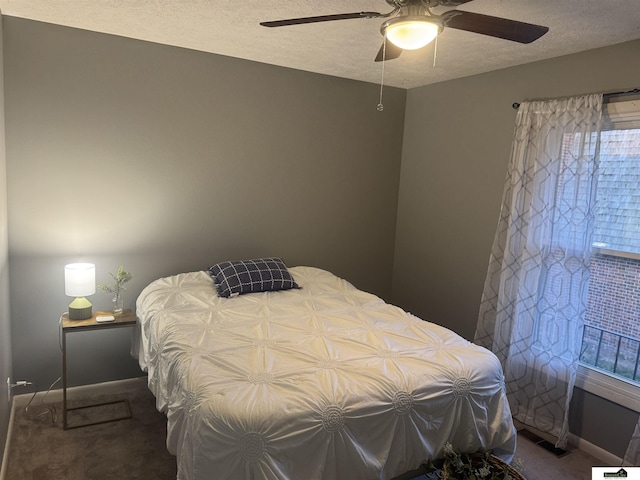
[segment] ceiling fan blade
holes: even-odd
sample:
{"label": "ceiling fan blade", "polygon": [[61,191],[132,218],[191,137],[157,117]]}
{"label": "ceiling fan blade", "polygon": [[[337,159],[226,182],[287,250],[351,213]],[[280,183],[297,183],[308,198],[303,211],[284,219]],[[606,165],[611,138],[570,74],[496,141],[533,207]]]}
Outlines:
{"label": "ceiling fan blade", "polygon": [[386,50],[384,42],[382,46],[381,46],[375,59],[375,62],[387,61],[394,59],[399,57],[403,51],[402,49],[386,39]]}
{"label": "ceiling fan blade", "polygon": [[549,31],[548,27],[521,22],[512,20],[464,11],[452,10],[454,11],[445,12],[441,17],[447,27],[486,35],[516,42],[527,44],[537,40]]}
{"label": "ceiling fan blade", "polygon": [[377,12],[356,12],[352,13],[338,14],[318,16],[297,18],[282,20],[260,22],[260,25],[267,27],[277,27],[311,23],[341,20],[363,18],[377,18],[381,16],[381,14]]}
{"label": "ceiling fan blade", "polygon": [[468,3],[473,0],[440,0],[437,2],[437,6],[454,7],[456,7],[466,3]]}

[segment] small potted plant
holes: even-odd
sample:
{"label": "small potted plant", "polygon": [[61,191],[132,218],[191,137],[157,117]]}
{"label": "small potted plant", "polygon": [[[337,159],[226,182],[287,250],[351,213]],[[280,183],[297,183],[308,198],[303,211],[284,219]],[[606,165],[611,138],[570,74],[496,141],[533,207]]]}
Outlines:
{"label": "small potted plant", "polygon": [[456,452],[450,443],[446,443],[444,447],[443,457],[435,460],[426,466],[426,478],[433,480],[526,480],[524,476],[513,466],[508,465],[489,451],[482,451],[474,453],[462,453]]}
{"label": "small potted plant", "polygon": [[123,295],[126,289],[123,285],[132,279],[131,273],[127,272],[123,266],[120,266],[115,276],[112,272],[108,272],[114,281],[112,285],[102,284],[97,285],[98,288],[106,292],[114,295],[112,299],[113,303],[113,314],[122,314],[123,310]]}

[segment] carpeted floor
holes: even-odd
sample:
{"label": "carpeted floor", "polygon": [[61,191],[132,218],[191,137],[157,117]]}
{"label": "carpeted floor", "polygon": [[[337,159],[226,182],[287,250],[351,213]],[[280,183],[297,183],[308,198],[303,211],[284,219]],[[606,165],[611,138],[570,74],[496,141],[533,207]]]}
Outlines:
{"label": "carpeted floor", "polygon": [[[168,453],[165,446],[166,432],[166,420],[163,414],[156,411],[154,398],[146,386],[146,379],[140,378],[115,387],[107,385],[109,399],[128,398],[133,416],[129,419],[82,428],[62,430],[62,403],[53,396],[42,405],[39,395],[26,412],[24,407],[16,407],[8,454],[5,458],[6,480],[94,480],[117,479],[171,480],[176,478],[175,458]],[[566,480],[582,480],[591,478],[591,467],[603,464],[587,454],[576,450],[560,458],[519,435],[516,460],[524,469],[527,480],[547,480],[556,478]],[[69,412],[69,426],[85,421],[99,410],[101,414],[119,416],[122,412],[122,403],[108,407]],[[105,401],[103,393],[89,393],[85,391],[79,394],[82,398],[81,404]],[[51,407],[55,408],[56,422],[52,423]],[[70,394],[70,406],[79,405]]]}
{"label": "carpeted floor", "polygon": [[[131,419],[67,430],[62,430],[62,402],[49,401],[45,404],[55,407],[57,420],[52,425],[50,413],[40,403],[37,396],[27,412],[22,408],[16,407],[6,470],[6,480],[85,480],[126,479],[167,480],[176,478],[176,467],[175,458],[167,452],[165,444],[166,434],[166,417],[155,409],[155,399],[146,386],[146,379],[140,379],[117,391],[109,390],[109,396],[128,399],[132,413]],[[68,424],[72,426],[84,421],[95,412],[79,410],[69,413]],[[121,416],[121,404],[99,409],[100,413]],[[89,394],[82,399],[82,404],[104,401],[104,395]],[[79,402],[71,400],[69,406],[74,407]]]}

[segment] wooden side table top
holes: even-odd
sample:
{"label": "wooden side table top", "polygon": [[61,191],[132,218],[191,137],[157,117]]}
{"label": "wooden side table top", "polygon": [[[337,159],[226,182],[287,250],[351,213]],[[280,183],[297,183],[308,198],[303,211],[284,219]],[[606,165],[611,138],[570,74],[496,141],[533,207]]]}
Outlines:
{"label": "wooden side table top", "polygon": [[[131,326],[136,324],[136,318],[131,309],[125,309],[122,314],[114,314],[110,311],[95,311],[91,318],[83,320],[71,320],[68,318],[68,314],[64,314],[61,321],[63,331],[76,330],[90,330],[103,328],[118,327]],[[101,315],[113,315],[115,320],[107,322],[97,322],[96,317]]]}

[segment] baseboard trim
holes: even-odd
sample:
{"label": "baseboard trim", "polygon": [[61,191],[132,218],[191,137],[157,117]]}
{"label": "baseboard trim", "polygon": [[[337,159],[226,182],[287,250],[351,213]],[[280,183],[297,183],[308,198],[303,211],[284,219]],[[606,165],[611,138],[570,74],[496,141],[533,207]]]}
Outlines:
{"label": "baseboard trim", "polygon": [[[147,377],[138,377],[126,379],[106,382],[94,384],[71,387],[67,388],[67,399],[71,400],[94,394],[109,393],[118,393],[130,389],[134,384],[142,382],[146,385],[147,381]],[[45,391],[38,392],[38,396],[47,394],[47,401],[53,401],[60,402],[63,398],[63,393],[61,388],[52,390],[48,393]],[[33,392],[24,394],[13,396],[13,403],[14,407],[19,407],[26,406],[33,395]]]}
{"label": "baseboard trim", "polygon": [[0,480],[5,480],[6,476],[6,472],[8,459],[8,453],[13,430],[14,419],[15,413],[15,402],[12,398],[9,421],[6,440],[4,449],[3,453],[2,464],[0,467]]}
{"label": "baseboard trim", "polygon": [[600,447],[575,435],[570,433],[568,437],[568,441],[571,445],[603,462],[603,466],[619,466],[623,465],[623,459]]}

